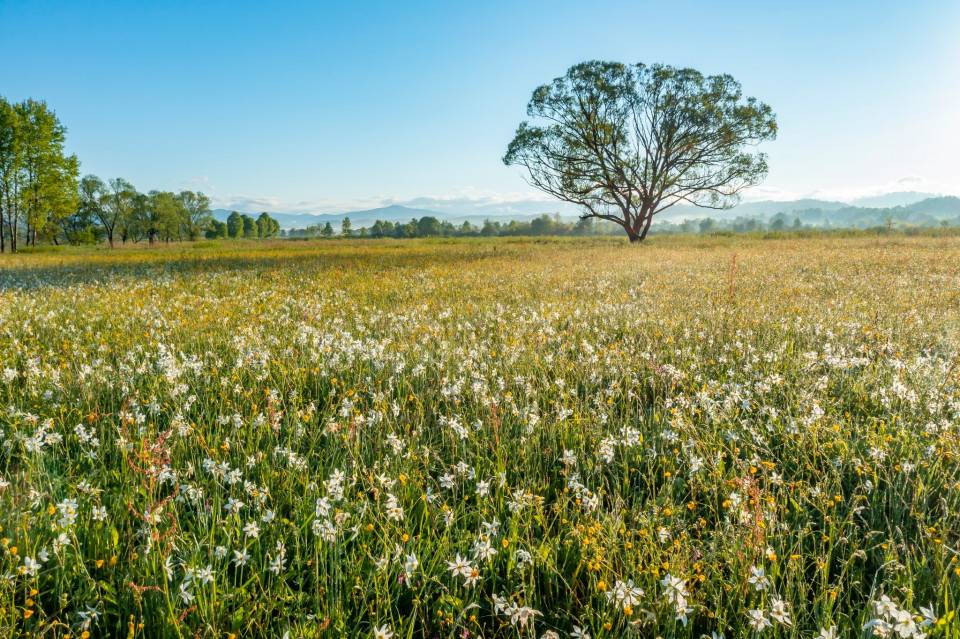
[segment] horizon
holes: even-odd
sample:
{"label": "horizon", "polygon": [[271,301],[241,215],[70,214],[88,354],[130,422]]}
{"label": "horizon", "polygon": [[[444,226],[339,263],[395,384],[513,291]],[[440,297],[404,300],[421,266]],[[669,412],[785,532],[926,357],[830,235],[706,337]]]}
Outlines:
{"label": "horizon", "polygon": [[[393,203],[362,209],[313,211],[246,209],[246,210],[216,205],[211,209],[213,213],[234,212],[250,215],[264,212],[295,216],[340,217],[392,209],[399,209],[430,214],[438,214],[453,218],[473,218],[486,216],[492,218],[517,216],[524,217],[543,215],[559,215],[565,218],[570,218],[579,214],[575,205],[555,200],[528,200],[536,206],[542,204],[540,212],[496,213],[487,214],[480,212],[465,213],[457,211],[441,211],[403,203]],[[730,209],[697,209],[703,211],[703,217],[730,211],[736,212],[737,207],[748,204],[761,205],[794,204],[800,202],[808,202],[821,204],[842,205],[853,208],[874,209],[907,208],[914,204],[930,199],[960,199],[960,196],[944,193],[928,193],[917,191],[891,191],[874,195],[861,196],[846,200],[803,197],[794,199],[784,199],[744,200]],[[870,203],[875,200],[903,197],[906,203],[881,205]],[[680,205],[680,210],[692,210],[698,208],[692,205]],[[557,207],[570,209],[566,211],[556,209]]]}
{"label": "horizon", "polygon": [[[729,73],[742,84],[744,92],[770,104],[779,117],[779,138],[761,147],[769,155],[770,172],[763,184],[744,193],[743,201],[815,199],[849,202],[865,197],[907,191],[960,196],[960,180],[949,159],[960,138],[960,121],[950,111],[960,98],[960,7],[930,0],[907,7],[888,2],[765,8],[760,2],[739,2],[726,8],[607,2],[598,11],[619,16],[615,25],[584,23],[575,3],[454,7],[424,3],[416,10],[376,3],[367,10],[338,6],[268,8],[246,5],[138,7],[111,1],[92,7],[7,1],[0,8],[0,51],[19,62],[0,69],[0,84],[7,99],[44,99],[68,128],[67,149],[80,157],[82,173],[125,177],[142,189],[195,189],[209,194],[216,209],[328,214],[398,205],[460,215],[482,215],[483,207],[561,206],[527,185],[518,169],[504,166],[500,160],[534,89],[583,59],[602,59],[690,66],[708,74]],[[683,26],[685,37],[676,37],[676,27],[636,34],[636,25],[650,22]],[[125,26],[150,24],[150,32]]]}
{"label": "horizon", "polygon": [[[492,221],[527,220],[545,215],[556,216],[568,221],[580,218],[580,213],[576,206],[555,200],[534,200],[528,210],[509,213],[497,212],[497,208],[491,208],[492,213],[479,212],[443,211],[397,203],[364,209],[354,209],[335,211],[288,211],[243,209],[215,206],[210,210],[217,219],[228,213],[234,212],[246,215],[265,213],[287,217],[317,217],[319,222],[334,221],[346,217],[357,216],[365,220],[375,214],[398,209],[416,214],[436,216],[440,219],[457,221],[487,219]],[[960,196],[912,191],[896,191],[873,196],[863,196],[847,201],[810,198],[800,198],[793,200],[745,200],[737,206],[724,210],[699,209],[691,205],[681,205],[664,218],[672,221],[712,217],[728,217],[739,212],[740,205],[769,205],[769,209],[762,214],[744,214],[748,218],[761,219],[780,212],[792,213],[803,209],[788,208],[779,210],[774,207],[779,204],[788,205],[803,202],[832,205],[842,205],[849,208],[878,210],[907,209],[916,204],[934,199],[960,200]],[[872,204],[874,200],[900,197],[906,203],[882,205]],[[292,227],[280,220],[284,229],[300,227]]]}

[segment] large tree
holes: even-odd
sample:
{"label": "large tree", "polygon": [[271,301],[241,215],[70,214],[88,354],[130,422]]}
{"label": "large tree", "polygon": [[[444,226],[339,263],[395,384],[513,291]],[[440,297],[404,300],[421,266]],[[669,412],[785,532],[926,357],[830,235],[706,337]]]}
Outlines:
{"label": "large tree", "polygon": [[81,184],[82,198],[86,200],[89,195],[98,196],[99,202],[94,206],[94,210],[103,227],[107,237],[109,246],[113,249],[116,234],[119,232],[123,241],[127,239],[131,225],[134,221],[133,214],[138,193],[132,184],[123,178],[115,178],[110,180],[107,187],[94,176],[86,176]]}
{"label": "large tree", "polygon": [[111,247],[113,247],[113,237],[117,222],[111,211],[108,211],[107,204],[108,194],[106,184],[98,177],[91,174],[83,177],[80,182],[79,189],[79,205],[80,213],[83,217],[95,220],[99,223]]}
{"label": "large tree", "polygon": [[246,214],[241,214],[242,232],[242,238],[255,238],[257,233],[256,224],[255,219]]}
{"label": "large tree", "polygon": [[184,213],[184,225],[190,240],[197,240],[204,232],[212,218],[209,198],[201,192],[184,191],[177,194]]}
{"label": "large tree", "polygon": [[264,239],[276,236],[280,230],[280,224],[266,212],[262,212],[256,219],[257,235],[259,238]]}
{"label": "large tree", "polygon": [[75,156],[66,154],[64,149],[65,129],[51,109],[43,101],[27,100],[13,105],[0,97],[0,251],[4,250],[8,242],[12,251],[16,251],[22,224],[27,244],[35,243],[37,236],[55,233],[61,220],[72,213],[76,207],[76,187],[79,164]]}
{"label": "large tree", "polygon": [[705,76],[697,71],[666,66],[593,61],[572,66],[565,75],[535,90],[526,110],[532,121],[521,123],[504,157],[505,164],[526,167],[531,184],[544,192],[581,207],[582,217],[608,220],[622,226],[632,243],[645,239],[655,214],[681,202],[718,210],[736,205],[742,190],[760,182],[767,173],[766,155],[755,150],[757,143],[775,138],[777,128],[774,114],[767,104],[743,96],[740,85],[729,75]]}
{"label": "large tree", "polygon": [[146,236],[150,245],[154,245],[158,238],[162,238],[168,241],[178,234],[182,217],[181,206],[175,194],[171,192],[154,190],[146,194],[138,194],[134,214],[137,221],[138,233],[142,236]]}
{"label": "large tree", "polygon": [[22,120],[22,170],[24,178],[21,192],[27,243],[35,245],[38,234],[49,237],[56,234],[60,220],[72,213],[76,209],[79,163],[75,155],[66,155],[64,148],[66,130],[51,109],[43,101],[27,100],[17,106]]}
{"label": "large tree", "polygon": [[227,235],[231,238],[238,238],[243,236],[243,221],[240,214],[236,211],[232,211],[227,218]]}
{"label": "large tree", "polygon": [[[0,252],[5,251],[8,242],[14,243],[14,239],[9,238],[8,221],[15,215],[19,216],[20,190],[20,168],[22,164],[21,142],[21,121],[15,106],[0,96]],[[15,250],[15,243],[10,249]],[[16,228],[11,223],[10,228]]]}

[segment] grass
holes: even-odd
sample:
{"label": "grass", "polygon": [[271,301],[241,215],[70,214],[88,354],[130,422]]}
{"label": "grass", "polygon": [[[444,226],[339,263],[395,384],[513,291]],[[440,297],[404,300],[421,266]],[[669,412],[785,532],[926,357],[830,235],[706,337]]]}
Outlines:
{"label": "grass", "polygon": [[0,626],[3,636],[248,637],[252,636],[563,637],[840,636],[959,637],[960,450],[960,237],[658,237],[640,248],[608,239],[263,242],[119,250],[69,249],[0,258]]}

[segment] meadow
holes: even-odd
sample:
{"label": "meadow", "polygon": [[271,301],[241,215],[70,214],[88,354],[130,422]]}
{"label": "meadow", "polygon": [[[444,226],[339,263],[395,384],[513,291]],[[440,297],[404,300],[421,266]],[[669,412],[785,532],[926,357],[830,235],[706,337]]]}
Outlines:
{"label": "meadow", "polygon": [[960,237],[756,238],[656,237],[641,247],[607,239],[199,243],[154,249],[70,250],[0,257],[0,635],[7,637],[595,637],[914,637],[960,637],[960,360]]}

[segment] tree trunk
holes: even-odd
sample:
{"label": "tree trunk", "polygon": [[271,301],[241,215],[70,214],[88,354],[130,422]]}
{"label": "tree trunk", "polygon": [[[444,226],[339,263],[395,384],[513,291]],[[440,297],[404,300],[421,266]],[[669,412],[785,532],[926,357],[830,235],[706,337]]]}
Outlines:
{"label": "tree trunk", "polygon": [[624,221],[621,224],[627,233],[630,243],[642,242],[645,238],[649,229],[652,218],[649,207],[643,205],[639,210],[634,213],[624,207],[623,214]]}
{"label": "tree trunk", "polygon": [[649,231],[652,221],[653,214],[648,214],[644,223],[642,231],[639,238],[641,240],[645,239]]}
{"label": "tree trunk", "polygon": [[11,253],[17,253],[17,241],[19,220],[18,217],[12,214],[8,216],[8,228],[10,236],[10,247]]}

